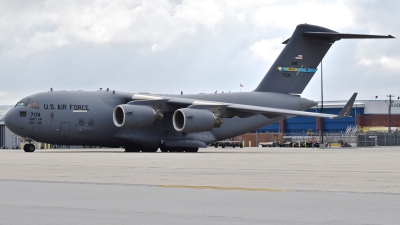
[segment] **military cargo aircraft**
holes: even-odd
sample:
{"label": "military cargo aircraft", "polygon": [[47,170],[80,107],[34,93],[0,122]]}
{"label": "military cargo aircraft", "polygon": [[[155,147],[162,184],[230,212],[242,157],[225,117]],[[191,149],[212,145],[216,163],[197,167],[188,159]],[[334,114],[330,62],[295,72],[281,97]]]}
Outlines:
{"label": "military cargo aircraft", "polygon": [[303,111],[317,105],[317,102],[299,97],[317,70],[319,64],[333,43],[341,39],[358,38],[393,38],[393,36],[353,34],[340,33],[320,26],[302,24],[297,26],[291,37],[282,43],[286,45],[256,89],[250,92],[178,95],[167,95],[140,93],[125,93],[107,89],[92,92],[82,91],[52,91],[34,94],[24,98],[8,111],[4,119],[6,126],[14,133],[24,138],[28,142],[24,146],[25,152],[33,152],[35,148],[33,141],[62,145],[80,145],[112,147],[123,147],[126,152],[156,152],[159,148],[163,152],[173,151],[188,152],[195,152],[213,142],[230,138],[272,124],[289,116],[308,116],[334,119],[348,117],[357,94],[353,94],[349,101],[338,115],[307,112]]}

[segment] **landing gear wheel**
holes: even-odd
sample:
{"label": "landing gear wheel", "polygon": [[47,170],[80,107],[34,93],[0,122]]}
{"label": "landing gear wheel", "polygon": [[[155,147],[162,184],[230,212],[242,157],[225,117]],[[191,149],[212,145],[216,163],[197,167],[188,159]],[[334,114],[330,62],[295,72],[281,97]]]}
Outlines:
{"label": "landing gear wheel", "polygon": [[194,148],[185,148],[185,152],[198,152],[198,148],[192,147]]}
{"label": "landing gear wheel", "polygon": [[160,148],[161,152],[169,152],[170,150],[170,148],[166,147],[162,147]]}
{"label": "landing gear wheel", "polygon": [[170,147],[169,150],[169,152],[184,152],[184,148],[180,147]]}
{"label": "landing gear wheel", "polygon": [[24,147],[23,146],[25,152],[34,152],[35,150],[35,146],[32,144],[25,144]]}
{"label": "landing gear wheel", "polygon": [[185,148],[180,147],[176,147],[175,146],[174,151],[179,152],[184,152],[185,150]]}
{"label": "landing gear wheel", "polygon": [[125,148],[125,152],[140,152],[140,149],[137,147],[130,146],[126,146]]}
{"label": "landing gear wheel", "polygon": [[140,151],[145,152],[157,152],[158,148],[153,148],[149,147],[151,148],[142,148],[142,150]]}

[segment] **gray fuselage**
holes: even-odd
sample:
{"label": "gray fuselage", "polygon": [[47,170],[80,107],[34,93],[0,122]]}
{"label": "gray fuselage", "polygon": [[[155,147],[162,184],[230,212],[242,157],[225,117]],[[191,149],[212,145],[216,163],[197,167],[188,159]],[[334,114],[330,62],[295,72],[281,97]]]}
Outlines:
{"label": "gray fuselage", "polygon": [[[20,136],[40,142],[64,145],[86,145],[112,147],[135,145],[154,147],[159,147],[160,141],[171,140],[198,140],[207,144],[219,140],[230,138],[276,122],[284,118],[284,116],[269,118],[261,114],[243,118],[236,116],[229,118],[224,118],[222,125],[209,131],[189,133],[182,133],[175,130],[172,124],[172,115],[176,109],[183,108],[178,106],[163,112],[164,116],[163,120],[148,127],[131,129],[127,129],[116,127],[113,122],[113,110],[118,105],[132,101],[133,93],[103,91],[90,92],[84,91],[52,91],[35,94],[22,99],[17,105],[8,112],[5,118],[5,123],[9,129]],[[240,104],[297,110],[305,110],[317,104],[313,101],[309,100],[294,95],[264,92],[246,92],[241,93],[196,94],[192,95],[167,95],[173,97]]]}

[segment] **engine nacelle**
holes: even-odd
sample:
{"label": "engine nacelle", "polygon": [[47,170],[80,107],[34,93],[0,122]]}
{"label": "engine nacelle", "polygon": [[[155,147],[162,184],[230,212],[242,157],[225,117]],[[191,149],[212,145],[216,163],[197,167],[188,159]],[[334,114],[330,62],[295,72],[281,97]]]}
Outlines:
{"label": "engine nacelle", "polygon": [[160,111],[149,106],[122,104],[124,105],[119,105],[114,108],[113,117],[114,124],[118,127],[125,128],[137,128],[150,126],[159,121],[163,119],[163,115]]}
{"label": "engine nacelle", "polygon": [[175,111],[173,115],[173,125],[176,131],[183,132],[197,132],[208,131],[215,127],[219,127],[223,124],[223,120],[212,112],[207,110],[199,109],[182,108]]}

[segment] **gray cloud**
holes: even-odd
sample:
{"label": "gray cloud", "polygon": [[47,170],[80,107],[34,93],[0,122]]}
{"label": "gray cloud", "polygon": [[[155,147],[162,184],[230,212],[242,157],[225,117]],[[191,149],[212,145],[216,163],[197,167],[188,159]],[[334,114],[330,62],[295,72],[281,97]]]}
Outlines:
{"label": "gray cloud", "polygon": [[[0,78],[2,85],[0,92],[0,104],[13,104],[24,96],[37,92],[46,91],[51,87],[58,90],[96,90],[100,87],[132,92],[171,93],[192,93],[222,91],[239,91],[239,84],[244,83],[244,92],[253,90],[269,68],[282,45],[274,44],[273,39],[285,39],[289,37],[298,23],[306,22],[327,27],[341,32],[358,33],[390,34],[399,37],[400,27],[393,25],[393,21],[399,21],[396,1],[381,2],[373,1],[339,1],[326,4],[317,1],[309,2],[303,6],[300,1],[245,1],[184,1],[83,1],[50,2],[44,1],[1,1],[0,6]],[[358,91],[360,97],[368,98],[376,95],[395,94],[399,95],[397,70],[400,69],[397,62],[400,57],[399,44],[396,40],[342,40],[334,44],[324,60],[325,99],[348,99],[353,91]],[[319,101],[320,81],[318,71],[302,96]],[[291,13],[296,8],[296,17]]]}

